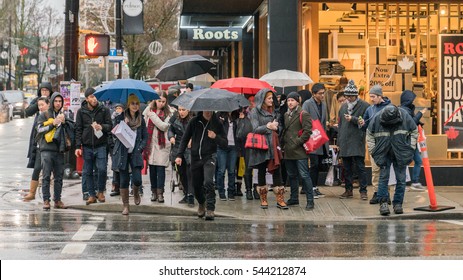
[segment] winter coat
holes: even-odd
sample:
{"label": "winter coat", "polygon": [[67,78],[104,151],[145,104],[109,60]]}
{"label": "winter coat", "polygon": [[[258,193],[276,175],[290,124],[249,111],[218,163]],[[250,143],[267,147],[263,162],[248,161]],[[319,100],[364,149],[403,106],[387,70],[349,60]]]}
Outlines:
{"label": "winter coat", "polygon": [[32,128],[30,135],[29,143],[28,152],[27,156],[28,160],[27,168],[34,168],[35,164],[36,156],[38,151],[37,142],[36,135],[37,137],[37,128],[38,124],[37,122],[39,115],[34,116],[34,120]]}
{"label": "winter coat", "polygon": [[25,110],[26,116],[28,117],[33,115],[39,112],[38,105],[38,100],[41,96],[41,90],[42,88],[46,88],[49,90],[50,94],[54,92],[53,91],[51,83],[47,82],[45,82],[39,85],[41,86],[38,88],[37,97],[32,100],[29,105]]}
{"label": "winter coat", "polygon": [[[266,127],[267,123],[271,122],[274,120],[279,120],[280,118],[279,112],[276,106],[272,113],[261,108],[264,102],[266,93],[272,90],[268,89],[261,89],[255,96],[254,103],[255,101],[255,106],[249,114],[249,118],[251,122],[253,130],[252,132],[258,134],[264,135],[268,145],[269,149],[265,150],[259,149],[250,149],[249,158],[249,166],[252,167],[256,166],[266,161],[274,158],[274,154],[272,136],[272,131]],[[273,105],[278,106],[277,96],[273,93]]]}
{"label": "winter coat", "polygon": [[[145,119],[146,126],[149,122],[150,119],[154,125],[153,131],[151,136],[150,149],[150,153],[148,159],[148,164],[151,165],[162,166],[166,167],[170,165],[170,160],[171,144],[168,137],[168,130],[170,125],[169,123],[171,115],[166,116],[165,120],[163,121],[159,118],[157,114],[150,109],[150,106],[147,106],[143,112]],[[163,149],[159,144],[159,139],[158,134],[159,130],[164,132],[165,143],[165,147]]]}
{"label": "winter coat", "polygon": [[413,159],[418,136],[418,130],[414,121],[408,113],[399,107],[399,110],[401,121],[398,123],[392,126],[386,123],[381,120],[381,114],[377,114],[372,120],[367,130],[367,136],[366,136],[369,152],[378,166],[383,167],[387,165],[387,157],[394,159],[399,167],[401,167],[409,165]]}
{"label": "winter coat", "polygon": [[[303,111],[301,107],[297,106],[294,111],[291,115],[289,109],[284,115],[285,128],[282,133],[282,144],[284,159],[293,160],[307,159],[309,157],[302,145],[310,138],[310,136],[312,133],[312,121],[310,116],[308,112]],[[298,134],[301,129],[303,129],[303,132],[299,137]],[[302,124],[301,121],[301,113],[302,115]]]}
{"label": "winter coat", "polygon": [[[181,120],[177,113],[173,113],[175,114],[170,119],[170,124],[168,132],[168,139],[175,138],[175,144],[171,146],[170,162],[175,162],[175,158],[178,152],[181,141],[189,121],[192,118],[188,116],[185,120]],[[187,148],[184,153],[184,157],[188,164],[191,164],[191,149]]]}
{"label": "winter coat", "polygon": [[400,108],[401,108],[407,111],[407,112],[413,119],[417,125],[422,125],[424,124],[420,122],[421,117],[422,118],[423,114],[419,111],[415,114],[415,106],[413,103],[416,97],[416,94],[409,90],[405,90],[401,95],[400,100],[401,103]]}
{"label": "winter coat", "polygon": [[[92,148],[96,148],[108,145],[108,139],[113,126],[109,109],[100,104],[96,105],[98,106],[91,111],[88,107],[88,101],[83,101],[80,109],[78,109],[76,119],[76,148],[81,148],[81,146]],[[96,138],[93,127],[91,126],[93,122],[95,122],[101,125],[103,134],[100,138]]]}
{"label": "winter coat", "polygon": [[[228,142],[222,125],[214,113],[209,121],[205,120],[202,112],[199,112],[197,116],[191,119],[187,126],[178,150],[176,157],[183,157],[189,141],[192,140],[191,145],[191,160],[194,162],[210,157],[217,152],[217,145],[224,149],[228,147]],[[208,137],[208,130],[215,132],[216,136],[214,139]]]}
{"label": "winter coat", "polygon": [[[325,131],[326,132],[327,131],[326,124],[328,119],[328,115],[326,103],[322,101],[322,110],[321,115],[318,109],[318,105],[313,97],[312,96],[309,100],[305,101],[302,107],[303,110],[309,113],[312,120],[319,120]],[[324,149],[323,151],[324,148],[327,154],[329,150],[329,142],[328,140],[325,144],[318,149],[312,152],[311,154],[318,155],[323,155],[324,153]]]}
{"label": "winter coat", "polygon": [[368,107],[363,116],[364,122],[365,122],[363,126],[362,127],[363,130],[366,131],[368,127],[370,122],[375,116],[377,114],[386,106],[391,104],[391,102],[388,97],[383,97],[384,102],[381,103],[376,105],[374,104],[369,107]]}
{"label": "winter coat", "polygon": [[338,134],[339,157],[352,157],[356,156],[365,157],[365,140],[366,132],[358,127],[358,117],[363,116],[369,105],[368,103],[361,99],[357,99],[357,104],[353,108],[353,110],[351,114],[352,118],[350,122],[345,119],[344,114],[348,114],[348,104],[346,103],[342,105],[339,111]]}
{"label": "winter coat", "polygon": [[[228,139],[229,125],[229,118],[228,112],[223,113],[223,112],[218,114],[219,121],[222,123],[227,140]],[[237,124],[236,117],[235,119],[232,115],[231,120],[232,118],[233,128],[233,132],[234,146],[238,146],[236,145],[240,143],[237,143],[238,140],[236,136],[237,128]]]}
{"label": "winter coat", "polygon": [[[48,143],[45,139],[45,134],[55,128],[53,124],[53,119],[57,117],[61,113],[62,107],[58,110],[54,110],[54,101],[59,95],[62,99],[62,95],[57,92],[51,96],[50,101],[50,107],[48,111],[42,112],[39,116],[37,120],[37,133],[36,138],[39,148],[40,152],[47,151],[60,152],[61,143],[58,143],[54,141]],[[65,123],[66,122],[71,120],[66,119]],[[63,100],[64,103],[64,97]]]}
{"label": "winter coat", "polygon": [[250,120],[248,116],[243,117],[245,118],[238,118],[236,121],[236,128],[237,126],[236,133],[236,144],[240,156],[244,156],[245,154],[245,144],[248,133],[252,132],[253,128]]}
{"label": "winter coat", "polygon": [[[136,138],[134,148],[132,152],[131,160],[129,163],[132,168],[138,167],[143,168],[144,165],[142,153],[143,150],[146,145],[148,136],[146,125],[144,120],[142,117],[142,122],[140,126],[136,129]],[[114,137],[114,147],[112,153],[112,170],[118,172],[121,170],[126,170],[128,167],[128,150],[120,140],[116,137]],[[124,121],[126,112],[124,112],[115,118],[115,123],[117,124],[122,121]],[[141,114],[140,110],[138,113]]]}

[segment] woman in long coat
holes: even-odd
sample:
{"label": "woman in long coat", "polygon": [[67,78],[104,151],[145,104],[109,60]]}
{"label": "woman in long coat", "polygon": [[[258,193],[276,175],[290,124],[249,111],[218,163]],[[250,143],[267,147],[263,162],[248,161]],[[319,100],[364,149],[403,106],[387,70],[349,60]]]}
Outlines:
{"label": "woman in long coat", "polygon": [[277,98],[274,92],[269,89],[261,89],[256,95],[254,100],[255,106],[251,111],[249,115],[253,129],[253,133],[264,135],[269,148],[267,150],[259,149],[250,149],[249,166],[256,168],[258,171],[258,191],[260,195],[261,203],[261,208],[265,209],[268,208],[267,196],[268,190],[268,186],[265,179],[265,175],[270,162],[277,166],[273,171],[273,179],[274,189],[277,199],[277,207],[284,209],[288,209],[284,199],[284,187],[282,182],[281,171],[279,164],[281,158],[278,140],[278,132],[282,126],[276,121],[280,119],[278,108]]}
{"label": "woman in long coat", "polygon": [[148,135],[146,125],[140,110],[140,102],[137,96],[131,93],[128,98],[127,109],[122,113],[116,117],[115,122],[116,125],[123,121],[134,131],[136,132],[136,138],[133,150],[130,153],[128,148],[116,137],[112,155],[112,171],[119,172],[120,180],[120,193],[122,198],[123,206],[122,215],[129,215],[129,192],[130,170],[131,170],[134,194],[134,203],[137,205],[141,203],[139,190],[142,183],[142,178],[141,171],[144,165],[142,153],[147,141]]}
{"label": "woman in long coat", "polygon": [[169,121],[172,115],[172,111],[167,104],[167,94],[163,92],[158,100],[154,100],[143,112],[147,126],[148,136],[148,141],[144,151],[144,157],[148,162],[151,187],[151,201],[157,201],[160,203],[164,203],[165,174],[165,169],[170,163],[170,158],[171,144],[168,138]]}

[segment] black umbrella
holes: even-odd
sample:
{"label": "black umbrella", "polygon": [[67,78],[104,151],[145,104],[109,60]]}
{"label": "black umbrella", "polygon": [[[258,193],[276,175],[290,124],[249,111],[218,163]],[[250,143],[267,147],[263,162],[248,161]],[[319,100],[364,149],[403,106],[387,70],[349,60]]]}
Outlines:
{"label": "black umbrella", "polygon": [[162,81],[170,81],[185,80],[191,77],[206,73],[212,68],[215,64],[203,57],[199,55],[184,55],[173,59],[168,60],[161,67],[156,77]]}
{"label": "black umbrella", "polygon": [[250,105],[249,101],[242,95],[237,94],[226,90],[210,88],[198,90],[197,91],[189,92],[184,93],[175,99],[172,104],[177,106],[181,106],[191,111],[215,111],[230,112]]}

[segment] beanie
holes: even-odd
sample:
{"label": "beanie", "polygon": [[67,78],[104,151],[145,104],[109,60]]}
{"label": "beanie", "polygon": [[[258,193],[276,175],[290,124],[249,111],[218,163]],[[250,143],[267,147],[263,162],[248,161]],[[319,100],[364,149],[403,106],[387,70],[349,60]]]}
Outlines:
{"label": "beanie", "polygon": [[136,95],[132,93],[132,94],[129,95],[127,100],[127,104],[129,105],[133,102],[140,103],[139,99]]}
{"label": "beanie", "polygon": [[369,92],[370,94],[374,94],[379,96],[383,96],[383,93],[381,85],[377,84],[378,85],[375,85],[371,88]]}
{"label": "beanie", "polygon": [[291,98],[297,101],[298,102],[300,102],[300,95],[296,92],[292,92],[288,94],[287,99],[290,99]]}
{"label": "beanie", "polygon": [[349,96],[354,96],[358,95],[358,90],[356,86],[355,85],[353,80],[349,80],[348,84],[347,85],[344,90],[344,95]]}
{"label": "beanie", "polygon": [[87,88],[85,92],[85,96],[86,98],[91,95],[95,93],[95,89],[90,87],[91,88]]}
{"label": "beanie", "polygon": [[324,84],[320,83],[315,83],[312,87],[312,94],[316,94],[319,91],[323,89],[325,89],[325,88]]}

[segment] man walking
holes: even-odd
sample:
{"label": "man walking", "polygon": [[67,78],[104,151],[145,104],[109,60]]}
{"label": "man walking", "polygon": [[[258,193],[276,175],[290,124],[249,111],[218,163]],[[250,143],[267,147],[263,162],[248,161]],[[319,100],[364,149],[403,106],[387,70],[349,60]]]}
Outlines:
{"label": "man walking", "polygon": [[392,105],[388,105],[378,114],[373,118],[368,127],[367,132],[367,140],[369,153],[374,159],[376,163],[380,168],[380,176],[377,196],[380,204],[379,214],[386,216],[390,214],[388,203],[389,194],[388,191],[388,185],[391,163],[393,166],[397,182],[393,199],[393,209],[396,214],[403,214],[403,204],[406,182],[406,169],[413,159],[417,142],[418,134],[418,129],[413,119],[405,110]]}
{"label": "man walking", "polygon": [[[305,191],[307,202],[305,209],[311,211],[314,207],[313,185],[310,176],[308,162],[308,157],[302,145],[310,138],[312,126],[310,115],[299,106],[300,98],[299,94],[295,92],[288,93],[287,102],[288,110],[284,115],[285,128],[282,133],[284,156],[285,163],[291,191],[290,198],[287,202],[287,206],[295,205],[299,205],[299,195],[298,190],[299,176],[302,181],[303,190]],[[302,134],[300,136],[298,132],[302,130]]]}
{"label": "man walking", "polygon": [[215,173],[216,167],[217,147],[224,149],[228,147],[227,138],[222,125],[215,114],[211,111],[199,112],[197,116],[191,119],[186,128],[176,156],[175,163],[180,166],[186,149],[191,138],[191,164],[192,182],[194,189],[195,196],[199,204],[198,211],[198,217],[205,217],[206,220],[214,220],[215,216],[214,214],[216,201],[216,197],[213,179]]}
{"label": "man walking", "polygon": [[[86,181],[89,197],[86,203],[87,205],[98,202],[105,202],[104,190],[105,190],[107,175],[107,153],[108,135],[112,128],[112,122],[109,109],[100,104],[94,95],[95,90],[89,87],[85,92],[85,101],[82,102],[81,108],[77,111],[76,122],[76,145],[75,156],[83,156],[84,161],[82,179]],[[95,181],[93,180],[94,170],[98,172],[97,181],[97,185],[95,188]],[[96,188],[98,191],[96,194]]]}
{"label": "man walking", "polygon": [[338,145],[340,150],[338,156],[342,158],[343,165],[345,171],[344,175],[345,181],[345,191],[339,198],[344,199],[349,198],[353,198],[353,169],[356,168],[358,175],[360,187],[360,196],[362,200],[368,200],[367,191],[367,177],[365,169],[365,133],[358,124],[359,119],[361,120],[363,115],[369,106],[368,103],[358,98],[358,90],[353,80],[349,80],[348,85],[345,87],[344,92],[347,102],[342,105],[339,111]]}
{"label": "man walking", "polygon": [[53,139],[58,128],[62,125],[61,129],[63,129],[66,122],[65,117],[61,110],[63,109],[64,99],[60,93],[54,93],[50,99],[50,107],[48,111],[41,113],[37,120],[37,136],[39,148],[41,154],[41,158],[43,178],[42,180],[43,210],[50,210],[50,182],[51,174],[53,171],[54,181],[54,194],[53,198],[54,202],[54,207],[62,209],[67,208],[61,200],[62,187],[63,183],[64,165],[64,150],[60,149],[63,139],[56,141]]}

